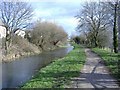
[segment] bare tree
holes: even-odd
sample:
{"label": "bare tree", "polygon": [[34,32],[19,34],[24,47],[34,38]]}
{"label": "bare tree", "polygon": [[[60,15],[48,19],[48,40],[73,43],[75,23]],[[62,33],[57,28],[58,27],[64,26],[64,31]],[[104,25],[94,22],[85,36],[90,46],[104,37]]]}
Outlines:
{"label": "bare tree", "polygon": [[[51,32],[50,37],[51,35],[50,40],[50,44],[51,42],[54,46],[55,45],[61,41],[64,42],[64,39],[66,42],[67,36],[67,35],[63,28],[59,26],[55,25],[53,25],[54,27],[53,31],[52,29]],[[54,32],[54,33],[53,34],[53,32]]]}
{"label": "bare tree", "polygon": [[120,52],[120,14],[118,17],[118,52]]}
{"label": "bare tree", "polygon": [[120,2],[119,0],[119,5],[118,10],[119,14],[118,12],[118,52],[120,52]]}
{"label": "bare tree", "polygon": [[64,42],[64,39],[66,42],[67,36],[67,35],[63,28],[59,26],[54,23],[48,22],[42,22],[38,21],[31,32],[31,39],[30,39],[32,43],[34,43],[35,44],[43,50],[44,50],[53,46],[55,46],[60,42]]}
{"label": "bare tree", "polygon": [[97,39],[100,32],[104,31],[105,30],[109,27],[110,23],[109,24],[109,19],[111,16],[106,13],[106,10],[104,4],[102,2],[96,3],[98,2],[92,2],[88,3],[84,3],[86,4],[84,5],[82,10],[81,13],[80,13],[76,16],[78,20],[79,18],[79,23],[78,27],[77,27],[79,31],[83,31],[89,33],[89,36],[91,36],[88,41],[90,41],[90,43],[94,44],[95,47],[99,46],[98,45],[98,39]]}
{"label": "bare tree", "polygon": [[27,27],[30,20],[31,20],[33,13],[33,9],[32,11],[31,5],[27,4],[29,3],[23,2],[6,2],[2,1],[1,3],[0,1],[0,17],[2,21],[3,22],[6,29],[6,38],[5,49],[7,52],[7,49],[10,45],[10,43],[12,39],[11,39],[14,32],[18,29],[22,29]]}
{"label": "bare tree", "polygon": [[[105,8],[109,10],[109,14],[111,14],[113,18],[111,18],[113,22],[113,44],[114,52],[117,53],[118,51],[118,37],[117,32],[118,34],[118,29],[120,28],[119,23],[119,11],[120,13],[119,9],[120,5],[119,7],[119,0],[114,0],[116,1],[112,1],[107,3],[108,5],[107,4],[108,8]],[[118,21],[118,22],[117,23],[117,21]]]}
{"label": "bare tree", "polygon": [[118,2],[115,2],[114,7],[114,20],[113,33],[113,40],[114,52],[117,53],[118,52],[117,49],[117,12],[118,6]]}

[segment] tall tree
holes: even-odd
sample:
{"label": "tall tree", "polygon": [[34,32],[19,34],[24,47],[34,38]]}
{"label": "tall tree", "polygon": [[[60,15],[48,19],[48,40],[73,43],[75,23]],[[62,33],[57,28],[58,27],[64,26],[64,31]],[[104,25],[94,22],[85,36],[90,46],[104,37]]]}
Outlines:
{"label": "tall tree", "polygon": [[113,40],[114,52],[117,53],[118,52],[117,49],[117,14],[118,6],[118,2],[115,2],[114,9],[114,20],[113,33]]}
{"label": "tall tree", "polygon": [[118,52],[120,52],[120,2],[119,0],[119,5],[118,10],[119,14],[118,12]]}
{"label": "tall tree", "polygon": [[31,42],[38,46],[39,47],[41,48],[39,49],[46,50],[48,48],[52,48],[53,46],[57,46],[58,43],[59,45],[60,41],[62,43],[66,41],[67,39],[67,34],[62,27],[59,26],[54,23],[49,22],[45,22],[37,21],[37,22],[33,28],[33,30],[29,33],[31,34],[30,41]]}
{"label": "tall tree", "polygon": [[[120,21],[119,20],[120,20],[120,17],[119,14],[120,14],[120,11],[119,8],[120,8],[120,3],[119,3],[119,0],[112,1],[108,3],[109,8],[111,8],[109,9],[110,11],[109,13],[114,17],[112,19],[113,19],[113,48],[114,48],[114,51],[116,53],[118,52],[118,44],[119,44],[118,39],[119,37],[118,37],[118,31],[120,32],[119,30],[120,29],[120,26],[119,26],[120,25]],[[120,48],[120,45],[119,48]],[[110,9],[111,9],[111,10]]]}
{"label": "tall tree", "polygon": [[110,16],[106,13],[106,10],[104,4],[100,2],[99,3],[95,2],[89,2],[91,3],[87,3],[84,5],[82,10],[81,13],[80,13],[76,16],[78,20],[79,18],[79,23],[78,28],[79,30],[82,29],[82,31],[86,32],[85,31],[93,37],[90,38],[92,39],[88,38],[89,40],[87,40],[91,42],[90,43],[94,44],[95,47],[99,46],[98,45],[98,37],[99,33],[105,30],[109,27],[110,24],[108,20],[109,20]]}
{"label": "tall tree", "polygon": [[1,3],[0,1],[0,17],[2,21],[3,22],[6,29],[6,38],[5,42],[6,40],[5,47],[6,52],[7,50],[7,49],[10,45],[11,40],[12,40],[11,38],[13,34],[17,29],[21,29],[25,28],[30,24],[28,24],[32,17],[33,13],[33,11],[31,5],[27,4],[29,3],[23,2],[6,2],[2,1]]}

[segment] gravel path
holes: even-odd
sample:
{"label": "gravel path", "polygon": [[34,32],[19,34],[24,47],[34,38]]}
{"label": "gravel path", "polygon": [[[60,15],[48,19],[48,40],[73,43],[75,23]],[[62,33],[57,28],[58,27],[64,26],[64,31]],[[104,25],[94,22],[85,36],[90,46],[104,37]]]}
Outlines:
{"label": "gravel path", "polygon": [[93,53],[90,49],[86,48],[85,50],[87,57],[86,63],[85,64],[82,70],[81,71],[80,77],[75,78],[71,79],[71,85],[66,86],[66,88],[119,88],[118,83],[117,85],[117,80],[116,80],[111,76],[110,75],[107,69],[104,64],[103,64],[101,59],[97,54]]}

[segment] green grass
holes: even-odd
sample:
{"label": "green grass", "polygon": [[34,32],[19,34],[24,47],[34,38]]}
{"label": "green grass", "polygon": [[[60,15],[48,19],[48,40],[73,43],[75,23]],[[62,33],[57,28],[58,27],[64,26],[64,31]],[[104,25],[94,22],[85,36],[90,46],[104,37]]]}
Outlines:
{"label": "green grass", "polygon": [[104,60],[105,64],[109,69],[112,75],[115,76],[119,81],[120,79],[120,52],[119,54],[113,53],[109,51],[97,48],[93,48],[92,50],[98,54],[99,55],[100,55],[103,60]]}
{"label": "green grass", "polygon": [[79,45],[74,44],[74,46],[75,48],[67,55],[63,58],[55,60],[50,64],[44,68],[43,68],[40,70],[39,71],[33,78],[24,85],[23,86],[22,88],[64,88],[65,85],[69,83],[71,78],[76,77],[78,77],[80,73],[80,71],[83,66],[85,62],[86,56],[84,50],[84,48],[83,48]]}

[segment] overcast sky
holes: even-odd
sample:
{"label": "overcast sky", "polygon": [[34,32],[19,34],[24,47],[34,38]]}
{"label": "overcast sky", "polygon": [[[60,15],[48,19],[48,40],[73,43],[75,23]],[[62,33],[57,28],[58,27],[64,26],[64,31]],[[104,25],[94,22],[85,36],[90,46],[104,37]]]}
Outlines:
{"label": "overcast sky", "polygon": [[32,0],[32,2],[31,3],[35,11],[34,21],[35,20],[39,18],[41,18],[41,20],[45,21],[49,21],[57,23],[57,24],[62,26],[64,29],[69,35],[69,36],[73,34],[75,34],[75,28],[77,27],[78,23],[77,19],[74,16],[78,14],[80,9],[81,9],[81,5],[85,2],[83,1],[91,1],[89,0],[39,0],[41,1],[36,0]]}
{"label": "overcast sky", "polygon": [[58,0],[54,1],[50,2],[52,1],[48,2],[49,1],[40,2],[32,2],[32,5],[35,11],[34,21],[35,20],[39,18],[41,18],[41,20],[46,21],[54,22],[58,24],[59,26],[60,24],[69,35],[70,36],[71,34],[75,34],[75,29],[78,23],[76,18],[73,16],[77,15],[78,12],[80,8],[80,2],[56,2]]}

